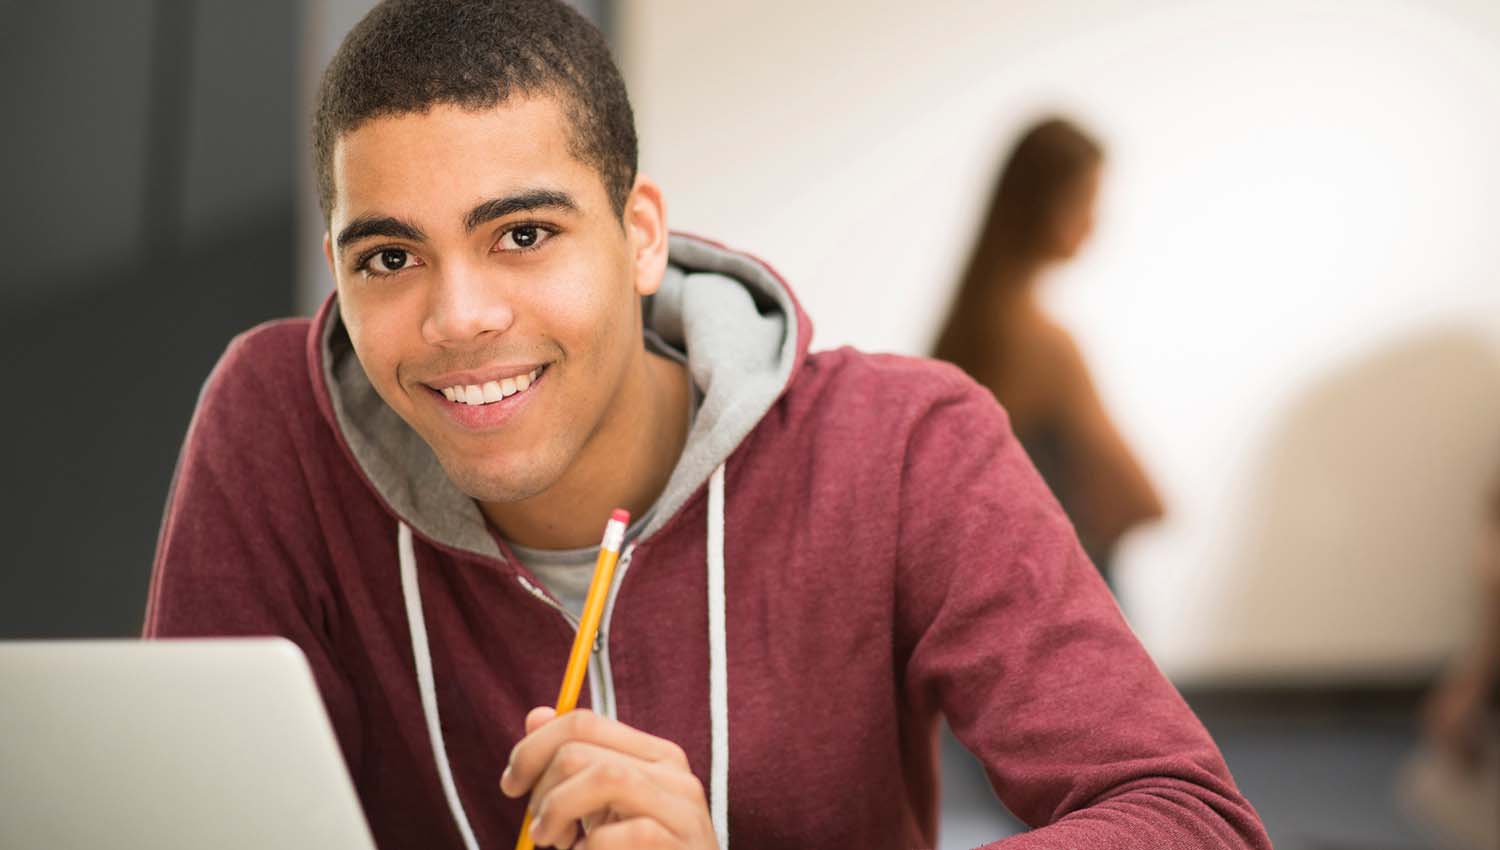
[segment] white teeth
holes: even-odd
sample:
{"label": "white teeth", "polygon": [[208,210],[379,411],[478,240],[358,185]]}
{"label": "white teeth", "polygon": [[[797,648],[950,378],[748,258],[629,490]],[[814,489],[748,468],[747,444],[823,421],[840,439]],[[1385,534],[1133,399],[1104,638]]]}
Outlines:
{"label": "white teeth", "polygon": [[544,368],[540,367],[529,373],[498,381],[489,381],[482,385],[457,385],[444,388],[440,391],[450,402],[471,405],[479,405],[491,403],[526,390],[534,383]]}

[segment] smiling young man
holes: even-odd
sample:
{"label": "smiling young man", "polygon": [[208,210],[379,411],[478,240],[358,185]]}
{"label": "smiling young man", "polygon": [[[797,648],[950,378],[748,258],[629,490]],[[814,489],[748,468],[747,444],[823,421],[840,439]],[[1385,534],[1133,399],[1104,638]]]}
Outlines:
{"label": "smiling young man", "polygon": [[[309,657],[376,839],[384,847],[509,847],[530,801],[538,845],[622,847],[932,846],[936,829],[935,731],[940,714],[984,764],[1001,799],[1036,830],[1002,842],[1008,848],[1266,848],[1265,834],[1204,730],[1139,647],[990,395],[951,368],[901,357],[808,351],[811,324],[782,280],[762,262],[705,241],[668,234],[660,189],[636,171],[635,135],[626,93],[599,33],[561,3],[429,0],[381,4],[348,35],[322,82],[314,143],[336,293],[314,319],[265,324],[234,340],[207,384],[188,435],[159,541],[146,635],[285,635]],[[616,506],[634,514],[589,672],[583,710],[558,719],[550,711],[605,520]]]}

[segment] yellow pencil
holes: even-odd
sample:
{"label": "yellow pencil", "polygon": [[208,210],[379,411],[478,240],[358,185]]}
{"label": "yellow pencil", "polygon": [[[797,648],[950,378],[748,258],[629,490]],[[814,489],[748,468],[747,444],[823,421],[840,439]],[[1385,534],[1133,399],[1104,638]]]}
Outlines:
{"label": "yellow pencil", "polygon": [[[595,640],[629,520],[629,512],[616,508],[607,524],[595,569],[588,591],[556,705],[558,716],[575,709],[586,672],[593,644]],[[516,845],[516,850],[533,850],[530,828],[532,810],[528,805]]]}

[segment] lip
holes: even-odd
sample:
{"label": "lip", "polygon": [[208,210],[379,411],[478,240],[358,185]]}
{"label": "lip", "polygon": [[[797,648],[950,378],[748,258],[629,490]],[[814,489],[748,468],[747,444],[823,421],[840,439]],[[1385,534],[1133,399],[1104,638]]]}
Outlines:
{"label": "lip", "polygon": [[508,378],[512,379],[550,365],[548,362],[533,362],[524,364],[515,364],[494,366],[481,370],[447,373],[420,381],[424,385],[440,394],[442,389],[453,386],[482,385],[491,381],[499,382]]}
{"label": "lip", "polygon": [[[525,391],[519,392],[497,401],[481,405],[470,405],[448,401],[441,391],[423,382],[426,390],[423,394],[451,422],[465,430],[478,432],[494,430],[503,427],[530,405],[539,388],[548,382],[551,371],[550,364],[542,364],[545,368]],[[532,366],[521,372],[503,372],[494,369],[483,372],[455,373],[443,376],[442,380],[454,379],[454,383],[441,386],[452,386],[460,383],[456,376],[463,376],[463,383],[483,383],[467,376],[500,375],[508,377],[518,374],[526,374],[538,366]],[[498,380],[494,377],[485,377],[483,381]]]}

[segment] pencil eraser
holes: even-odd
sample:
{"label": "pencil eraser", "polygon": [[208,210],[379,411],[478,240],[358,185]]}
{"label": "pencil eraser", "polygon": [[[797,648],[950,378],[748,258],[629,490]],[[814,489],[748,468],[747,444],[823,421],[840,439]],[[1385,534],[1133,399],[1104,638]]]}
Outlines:
{"label": "pencil eraser", "polygon": [[623,509],[615,509],[611,516],[611,520],[618,521],[628,526],[630,518],[629,512]]}

